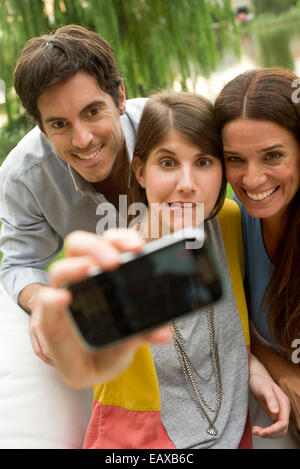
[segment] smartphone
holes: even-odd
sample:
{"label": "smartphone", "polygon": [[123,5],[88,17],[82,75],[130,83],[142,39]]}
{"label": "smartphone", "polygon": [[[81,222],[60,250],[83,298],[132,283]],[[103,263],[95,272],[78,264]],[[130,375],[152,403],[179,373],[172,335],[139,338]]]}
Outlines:
{"label": "smartphone", "polygon": [[88,348],[98,349],[109,345],[172,320],[185,314],[193,312],[206,305],[216,302],[222,296],[222,282],[214,258],[207,245],[202,243],[202,248],[187,248],[190,242],[195,240],[199,234],[199,229],[183,230],[182,235],[177,232],[167,237],[150,242],[138,253],[127,253],[123,255],[120,266],[112,271],[103,271],[97,268],[92,270],[88,278],[80,282],[66,286],[72,292],[72,301],[67,312],[80,338]]}

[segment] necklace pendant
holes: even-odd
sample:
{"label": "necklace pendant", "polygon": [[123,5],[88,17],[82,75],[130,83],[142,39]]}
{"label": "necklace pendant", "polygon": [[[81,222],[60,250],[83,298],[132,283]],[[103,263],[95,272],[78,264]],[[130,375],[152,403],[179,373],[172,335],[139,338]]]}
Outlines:
{"label": "necklace pendant", "polygon": [[217,436],[218,435],[218,431],[217,430],[214,426],[210,426],[207,430],[207,433],[213,436]]}

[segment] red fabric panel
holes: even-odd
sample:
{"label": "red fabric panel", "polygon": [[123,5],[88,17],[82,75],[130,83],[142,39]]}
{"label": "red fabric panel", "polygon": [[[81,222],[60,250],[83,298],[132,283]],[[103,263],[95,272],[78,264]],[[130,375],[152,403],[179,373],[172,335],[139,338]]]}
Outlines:
{"label": "red fabric panel", "polygon": [[93,402],[93,413],[86,434],[83,449],[175,449],[174,445],[167,435],[166,431],[161,422],[161,413],[158,411],[132,411],[116,406],[104,405],[100,402]]}
{"label": "red fabric panel", "polygon": [[249,412],[248,413],[246,423],[244,431],[242,438],[238,447],[238,449],[253,449],[252,436],[251,426]]}

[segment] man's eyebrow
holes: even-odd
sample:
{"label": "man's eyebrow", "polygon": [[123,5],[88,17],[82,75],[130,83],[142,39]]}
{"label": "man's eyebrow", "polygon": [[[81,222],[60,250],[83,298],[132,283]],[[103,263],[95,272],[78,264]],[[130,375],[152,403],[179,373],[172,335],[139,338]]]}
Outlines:
{"label": "man's eyebrow", "polygon": [[91,108],[96,106],[98,107],[105,108],[107,105],[105,101],[101,100],[95,100],[90,103],[81,110],[80,113],[81,114],[85,112]]}
{"label": "man's eyebrow", "polygon": [[66,120],[66,119],[62,117],[51,116],[47,118],[43,121],[46,123],[50,123],[54,121],[62,121]]}
{"label": "man's eyebrow", "polygon": [[[100,100],[96,100],[94,101],[93,101],[84,107],[80,112],[80,114],[83,114],[85,112],[89,109],[96,106],[104,108],[106,105],[104,101]],[[46,123],[50,123],[54,121],[65,121],[66,119],[65,117],[55,116],[50,116],[46,118],[44,122]]]}

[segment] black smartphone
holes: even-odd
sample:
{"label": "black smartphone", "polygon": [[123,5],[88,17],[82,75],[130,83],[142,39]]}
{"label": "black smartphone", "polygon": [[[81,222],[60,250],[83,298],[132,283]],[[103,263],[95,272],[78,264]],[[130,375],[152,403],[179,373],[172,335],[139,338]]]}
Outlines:
{"label": "black smartphone", "polygon": [[129,253],[122,256],[122,263],[118,268],[112,271],[102,271],[98,268],[91,272],[90,277],[81,282],[67,285],[72,294],[72,301],[67,311],[80,337],[89,348],[96,349],[103,347],[172,320],[180,316],[195,311],[201,307],[216,301],[222,296],[222,284],[218,270],[208,246],[203,244],[201,248],[187,247],[196,245],[199,230],[195,229],[185,230],[181,236],[177,232],[166,238],[159,239],[145,245],[142,252],[137,254]]}

